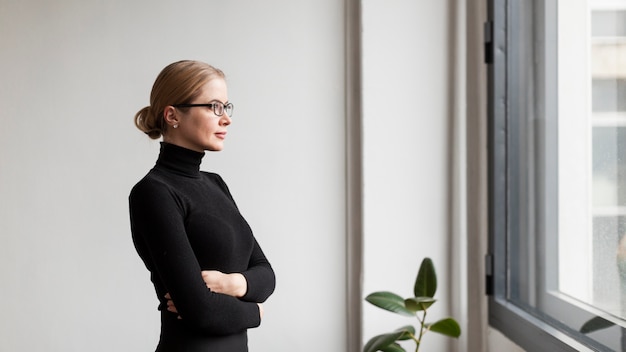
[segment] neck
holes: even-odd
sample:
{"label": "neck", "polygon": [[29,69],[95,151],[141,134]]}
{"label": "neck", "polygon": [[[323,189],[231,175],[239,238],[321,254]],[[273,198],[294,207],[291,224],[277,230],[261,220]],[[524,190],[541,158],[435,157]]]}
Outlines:
{"label": "neck", "polygon": [[162,142],[159,156],[156,163],[156,168],[161,169],[185,176],[198,177],[200,173],[200,166],[204,153],[185,148],[168,142]]}

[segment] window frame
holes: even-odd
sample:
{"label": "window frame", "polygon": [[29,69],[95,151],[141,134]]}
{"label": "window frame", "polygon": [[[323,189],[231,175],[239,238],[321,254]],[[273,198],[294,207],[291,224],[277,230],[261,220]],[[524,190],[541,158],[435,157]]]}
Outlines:
{"label": "window frame", "polygon": [[[603,346],[589,339],[547,316],[541,316],[514,303],[508,298],[509,262],[508,240],[511,228],[516,226],[518,219],[512,216],[515,212],[511,209],[520,203],[514,193],[509,191],[509,187],[515,187],[516,180],[511,178],[510,169],[516,166],[508,164],[509,153],[516,153],[509,148],[510,138],[514,138],[516,109],[519,109],[514,78],[512,61],[517,57],[518,46],[509,44],[516,42],[509,39],[521,35],[514,26],[507,25],[513,18],[509,14],[514,10],[515,2],[506,0],[488,0],[487,22],[485,24],[485,60],[487,64],[488,172],[488,220],[489,230],[488,253],[486,257],[486,289],[488,296],[489,325],[498,330],[518,345],[529,351],[587,351],[606,350]],[[545,86],[549,88],[537,95],[542,99],[556,99],[557,81],[546,79]],[[556,16],[557,8],[556,1],[546,1],[544,8],[538,10],[538,15],[545,23],[546,16]],[[557,41],[557,34],[547,31],[545,41]],[[550,184],[543,186],[554,190],[556,185]],[[545,129],[557,128],[547,123]],[[549,66],[545,70],[555,70],[558,68]],[[551,65],[549,59],[546,64]]]}

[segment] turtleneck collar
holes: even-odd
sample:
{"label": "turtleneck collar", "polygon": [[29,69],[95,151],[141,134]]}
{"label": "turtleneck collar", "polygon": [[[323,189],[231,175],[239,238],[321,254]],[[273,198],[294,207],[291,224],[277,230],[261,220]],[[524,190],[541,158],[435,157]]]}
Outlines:
{"label": "turtleneck collar", "polygon": [[199,177],[201,160],[205,154],[172,144],[164,142],[161,142],[161,147],[159,156],[156,162],[155,168],[169,171],[181,175],[191,177]]}

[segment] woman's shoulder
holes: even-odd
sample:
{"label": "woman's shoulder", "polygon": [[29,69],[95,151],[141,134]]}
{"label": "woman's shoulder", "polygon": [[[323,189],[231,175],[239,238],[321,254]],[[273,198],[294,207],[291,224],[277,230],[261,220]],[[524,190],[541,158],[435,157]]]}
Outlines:
{"label": "woman's shoulder", "polygon": [[165,178],[161,177],[158,173],[152,170],[147,174],[135,184],[132,188],[130,193],[130,197],[131,197],[147,193],[164,192],[162,191],[170,192],[172,187]]}

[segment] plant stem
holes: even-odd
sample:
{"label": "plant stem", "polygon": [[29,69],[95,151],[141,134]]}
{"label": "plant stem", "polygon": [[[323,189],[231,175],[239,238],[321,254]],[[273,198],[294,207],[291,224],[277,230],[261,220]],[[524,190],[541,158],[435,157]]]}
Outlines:
{"label": "plant stem", "polygon": [[416,343],[416,352],[418,352],[419,346],[419,341],[416,337],[415,335],[411,334],[410,336],[412,340]]}
{"label": "plant stem", "polygon": [[418,352],[422,337],[425,329],[424,324],[425,326],[426,310],[427,309],[423,309],[423,313],[422,318],[421,320],[418,316],[418,321],[419,320],[421,325],[420,327],[420,331],[419,336],[417,342],[416,352]]}

